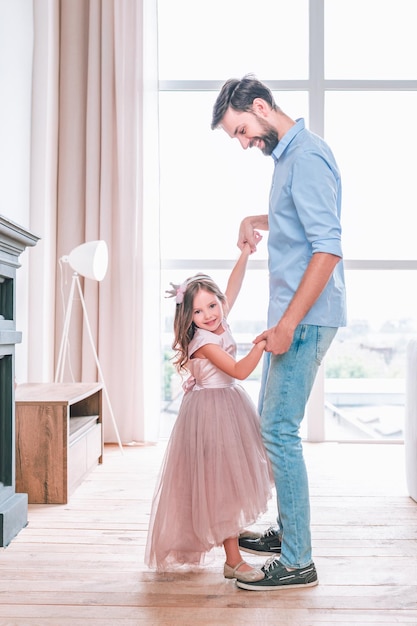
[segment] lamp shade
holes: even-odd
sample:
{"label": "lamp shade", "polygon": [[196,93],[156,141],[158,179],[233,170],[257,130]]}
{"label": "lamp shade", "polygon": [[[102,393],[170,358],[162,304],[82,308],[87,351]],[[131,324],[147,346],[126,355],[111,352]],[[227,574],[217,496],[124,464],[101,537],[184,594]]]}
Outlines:
{"label": "lamp shade", "polygon": [[108,249],[105,240],[97,240],[84,243],[73,249],[65,259],[74,271],[83,276],[100,282],[106,275],[108,264]]}

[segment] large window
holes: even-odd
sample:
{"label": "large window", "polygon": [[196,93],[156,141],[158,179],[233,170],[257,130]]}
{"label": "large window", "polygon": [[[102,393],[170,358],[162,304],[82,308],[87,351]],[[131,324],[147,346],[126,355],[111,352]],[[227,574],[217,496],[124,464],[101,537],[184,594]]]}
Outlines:
{"label": "large window", "polygon": [[[198,2],[194,0],[159,0],[160,147],[162,284],[178,283],[197,271],[207,271],[224,287],[228,272],[237,254],[236,242],[239,222],[246,214],[266,213],[273,161],[256,150],[244,151],[223,132],[210,130],[212,105],[225,79],[251,72],[269,84],[279,105],[293,118],[304,117],[310,129],[325,137],[334,151],[343,175],[343,224],[348,300],[349,327],[340,330],[326,360],[313,410],[308,413],[304,434],[313,438],[397,440],[403,439],[404,391],[407,340],[417,332],[417,313],[414,301],[417,273],[413,220],[417,202],[415,186],[417,126],[415,115],[417,104],[417,42],[413,30],[415,0],[260,0],[255,6],[245,0]],[[253,336],[265,326],[267,302],[266,242],[262,242],[250,263],[247,279],[231,320],[235,336],[243,353]],[[163,404],[164,424],[161,434],[169,434],[181,396],[181,386],[169,362],[174,304],[168,299],[163,310],[164,361]],[[259,370],[245,384],[256,402],[259,383]]]}

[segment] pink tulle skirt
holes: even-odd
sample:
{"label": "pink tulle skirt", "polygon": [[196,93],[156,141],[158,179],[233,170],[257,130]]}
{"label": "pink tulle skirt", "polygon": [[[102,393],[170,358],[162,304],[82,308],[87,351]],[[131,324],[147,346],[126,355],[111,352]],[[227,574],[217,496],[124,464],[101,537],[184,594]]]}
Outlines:
{"label": "pink tulle skirt", "polygon": [[221,545],[226,538],[237,536],[242,529],[256,522],[257,518],[266,511],[273,483],[270,465],[261,439],[258,413],[246,391],[238,385],[228,387],[193,390],[185,395],[168,444],[153,499],[145,557],[148,566],[164,572],[184,564],[198,565],[203,562],[205,554],[214,547]]}

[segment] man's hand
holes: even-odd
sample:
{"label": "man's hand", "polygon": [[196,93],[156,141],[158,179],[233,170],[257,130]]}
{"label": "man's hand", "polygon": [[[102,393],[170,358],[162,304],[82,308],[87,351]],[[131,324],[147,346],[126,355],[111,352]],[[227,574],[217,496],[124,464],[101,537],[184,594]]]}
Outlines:
{"label": "man's hand", "polygon": [[240,225],[238,240],[237,245],[242,250],[246,243],[250,246],[251,253],[255,252],[257,244],[263,238],[256,228],[262,230],[268,230],[268,216],[262,216],[248,217],[243,219]]}

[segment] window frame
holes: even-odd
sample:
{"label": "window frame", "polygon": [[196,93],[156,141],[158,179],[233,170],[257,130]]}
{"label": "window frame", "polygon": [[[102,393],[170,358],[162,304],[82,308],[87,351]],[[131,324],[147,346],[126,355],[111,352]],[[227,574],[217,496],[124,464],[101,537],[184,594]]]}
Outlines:
{"label": "window frame", "polygon": [[[300,80],[267,80],[268,85],[272,91],[302,91],[308,93],[310,130],[323,137],[325,133],[325,94],[330,91],[417,91],[417,80],[350,80],[325,79],[325,56],[324,52],[325,32],[325,0],[309,0],[309,78]],[[324,379],[323,368],[320,368],[306,411],[307,429],[306,441],[326,441],[324,432],[325,416]],[[344,259],[345,271],[377,270],[381,271],[394,270],[417,270],[417,259],[407,260],[389,260],[381,258],[369,260],[357,259]],[[225,81],[215,80],[159,80],[159,92],[170,91],[212,91],[217,94]],[[234,263],[230,260],[222,259],[209,260],[195,259],[182,260],[161,259],[161,269],[187,270],[197,266],[203,270],[222,269],[230,269]],[[249,269],[267,270],[267,260],[250,260],[248,265]],[[380,443],[402,443],[402,440],[388,441],[382,439]]]}

